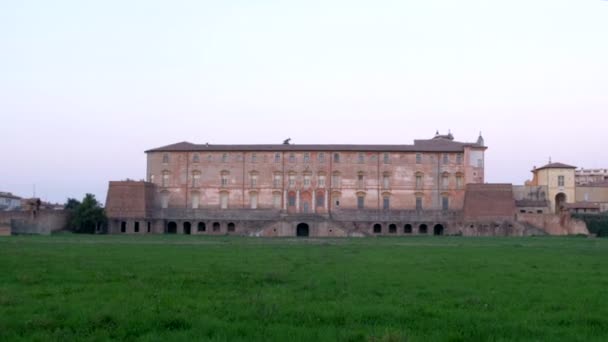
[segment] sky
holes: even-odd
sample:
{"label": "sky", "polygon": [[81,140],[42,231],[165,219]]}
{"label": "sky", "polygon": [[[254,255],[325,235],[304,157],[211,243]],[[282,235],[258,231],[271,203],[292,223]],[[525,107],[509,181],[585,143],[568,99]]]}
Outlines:
{"label": "sky", "polygon": [[1,0],[0,11],[0,190],[26,196],[36,195],[51,202],[64,202],[68,197],[81,198],[89,192],[104,202],[109,180],[145,178],[145,150],[182,141],[217,144],[280,143],[288,137],[296,144],[406,144],[451,130],[458,141],[475,141],[481,131],[489,148],[486,154],[486,182],[521,184],[530,177],[531,167],[546,164],[549,159],[587,168],[608,167],[608,0],[490,0],[360,1],[356,0],[142,1],[61,1]]}

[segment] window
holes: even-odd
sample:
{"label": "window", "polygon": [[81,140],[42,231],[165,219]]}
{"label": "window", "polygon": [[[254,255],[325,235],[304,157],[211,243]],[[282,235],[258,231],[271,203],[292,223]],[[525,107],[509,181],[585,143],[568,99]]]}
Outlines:
{"label": "window", "polygon": [[199,187],[200,185],[200,181],[201,175],[200,171],[193,171],[192,178],[192,187]]}
{"label": "window", "polygon": [[228,207],[228,193],[226,192],[221,192],[220,195],[220,208],[223,209],[227,209]]}
{"label": "window", "polygon": [[341,180],[340,173],[338,172],[334,172],[332,175],[332,187],[336,188],[341,186]]}
{"label": "window", "polygon": [[318,182],[318,187],[323,188],[326,186],[326,179],[325,175],[319,175]]}
{"label": "window", "polygon": [[251,156],[251,163],[256,163],[257,161],[257,155],[256,153],[252,153]]}
{"label": "window", "polygon": [[444,166],[445,164],[449,164],[449,154],[445,153],[443,155],[443,162]]}
{"label": "window", "polygon": [[289,158],[289,163],[294,163],[296,162],[296,158],[294,153],[290,153]]}
{"label": "window", "polygon": [[139,231],[140,223],[136,221],[134,224],[134,231],[135,233],[139,233]]}
{"label": "window", "polygon": [[166,187],[170,186],[170,172],[165,170],[165,171],[162,172],[162,187]]}
{"label": "window", "polygon": [[362,195],[358,195],[357,200],[357,208],[360,209],[364,209],[364,201],[365,197]]}
{"label": "window", "polygon": [[288,196],[288,205],[291,207],[295,207],[296,203],[296,197],[295,193],[291,192],[290,192]]}
{"label": "window", "polygon": [[227,231],[230,232],[235,232],[235,223],[229,222],[231,223],[228,223],[227,227]]}
{"label": "window", "polygon": [[338,153],[334,153],[333,157],[333,161],[336,163],[339,163],[340,161],[340,154]]}
{"label": "window", "polygon": [[358,156],[358,162],[359,164],[363,164],[365,161],[365,157],[364,153],[359,153]]}
{"label": "window", "polygon": [[168,208],[169,200],[169,192],[167,191],[165,191],[161,193],[161,208],[165,209]]}
{"label": "window", "polygon": [[443,189],[447,189],[449,186],[449,175],[448,173],[444,173],[442,176],[442,187]]}
{"label": "window", "polygon": [[198,153],[196,153],[193,155],[192,162],[195,163],[199,163],[200,161],[200,157]]}
{"label": "window", "polygon": [[289,177],[288,184],[290,188],[296,187],[295,186],[295,178],[296,178],[295,174],[290,174]]}
{"label": "window", "polygon": [[152,174],[150,174],[149,178],[149,182],[154,183],[155,179],[155,176]]}
{"label": "window", "polygon": [[558,185],[559,187],[563,187],[565,184],[565,177],[563,176],[558,176]]}
{"label": "window", "polygon": [[250,196],[250,208],[253,209],[257,209],[258,203],[258,194],[256,193],[251,193]]}
{"label": "window", "polygon": [[123,221],[122,223],[121,221],[121,233],[126,233],[127,223]]}
{"label": "window", "polygon": [[281,207],[281,194],[279,193],[273,193],[273,207],[276,209],[280,209]]}
{"label": "window", "polygon": [[416,164],[422,164],[422,155],[421,153],[417,153],[416,156]]}
{"label": "window", "polygon": [[338,193],[334,193],[336,194],[332,194],[333,203],[337,209],[340,205],[340,194]]}
{"label": "window", "polygon": [[319,192],[318,194],[317,192],[316,202],[316,206],[319,207],[324,207],[325,205],[325,197],[323,192]]}
{"label": "window", "polygon": [[460,154],[457,154],[456,158],[456,162],[458,165],[462,165],[463,163],[463,154],[459,153]]}
{"label": "window", "polygon": [[228,155],[227,153],[223,153],[222,156],[222,162],[224,163],[228,162]]}
{"label": "window", "polygon": [[384,174],[382,180],[382,184],[384,189],[388,189],[390,186],[390,178],[388,174]]}
{"label": "window", "polygon": [[322,152],[321,151],[318,155],[318,162],[320,163],[324,163],[325,161],[325,154]]}
{"label": "window", "polygon": [[251,175],[250,173],[250,185],[251,187],[255,187],[257,186],[258,176],[256,173],[252,173]]}
{"label": "window", "polygon": [[459,173],[456,177],[456,185],[457,189],[462,189],[463,187],[463,176],[460,174]]}
{"label": "window", "polygon": [[360,173],[359,171],[357,179],[358,183],[358,187],[363,188],[365,184],[364,183],[364,175],[361,171]]}
{"label": "window", "polygon": [[206,224],[203,222],[199,222],[197,228],[198,232],[205,232],[206,230]]}
{"label": "window", "polygon": [[422,189],[423,187],[423,174],[419,173],[417,173],[416,176],[416,189]]}
{"label": "window", "polygon": [[221,186],[224,187],[228,186],[229,184],[229,172],[227,171],[222,171],[221,176]]}
{"label": "window", "polygon": [[221,228],[221,226],[219,222],[214,222],[212,226],[213,233],[214,232],[219,232]]}
{"label": "window", "polygon": [[373,227],[373,232],[376,234],[378,234],[382,232],[382,225],[378,224],[375,224]]}
{"label": "window", "polygon": [[306,187],[310,187],[311,183],[311,176],[309,175],[304,175],[304,186]]}
{"label": "window", "polygon": [[199,208],[200,196],[198,192],[194,192],[193,194],[192,192],[192,207],[193,209],[197,209]]}
{"label": "window", "polygon": [[386,210],[390,209],[390,198],[387,196],[386,195],[383,199],[383,209]]}
{"label": "window", "polygon": [[169,155],[165,153],[163,156],[163,164],[168,164],[169,162]]}
{"label": "window", "polygon": [[150,233],[151,231],[151,222],[147,222],[147,232]]}
{"label": "window", "polygon": [[274,175],[273,184],[275,188],[281,188],[282,186],[281,176],[280,174],[276,174]]}
{"label": "window", "polygon": [[303,157],[304,163],[309,163],[310,161],[310,153],[304,153],[304,159]]}
{"label": "window", "polygon": [[383,156],[383,160],[384,164],[389,164],[390,162],[390,154],[388,153],[384,153]]}
{"label": "window", "polygon": [[449,210],[449,197],[447,196],[443,196],[442,199],[442,209],[445,211]]}
{"label": "window", "polygon": [[279,153],[275,153],[274,158],[274,162],[276,163],[280,163],[281,159],[281,154]]}
{"label": "window", "polygon": [[423,198],[421,197],[416,197],[416,210],[420,211],[421,210],[423,209]]}

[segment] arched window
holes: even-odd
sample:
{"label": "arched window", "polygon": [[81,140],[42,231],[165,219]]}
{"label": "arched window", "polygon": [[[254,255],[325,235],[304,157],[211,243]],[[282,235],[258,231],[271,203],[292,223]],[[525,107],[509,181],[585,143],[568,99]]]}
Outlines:
{"label": "arched window", "polygon": [[380,224],[374,224],[373,228],[373,232],[376,234],[378,234],[382,233],[382,225]]}
{"label": "arched window", "polygon": [[197,228],[198,232],[205,232],[206,230],[206,224],[203,222],[199,222]]}
{"label": "arched window", "polygon": [[218,222],[214,222],[212,226],[213,233],[214,232],[219,232],[221,227],[220,223]]}
{"label": "arched window", "polygon": [[397,228],[396,224],[390,224],[389,227],[389,233],[392,234],[396,234],[397,232]]}
{"label": "arched window", "polygon": [[235,232],[235,223],[231,222],[229,223],[228,223],[227,227],[227,231],[230,232]]}

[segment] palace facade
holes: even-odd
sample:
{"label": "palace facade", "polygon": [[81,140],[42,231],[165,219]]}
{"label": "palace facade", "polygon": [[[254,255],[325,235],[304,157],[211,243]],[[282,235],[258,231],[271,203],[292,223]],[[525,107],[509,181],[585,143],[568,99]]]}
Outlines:
{"label": "palace facade", "polygon": [[[514,220],[513,192],[510,185],[485,185],[484,155],[487,148],[481,135],[475,142],[457,142],[451,134],[441,135],[437,133],[432,139],[416,140],[412,145],[298,145],[288,143],[269,145],[224,145],[179,143],[146,151],[147,157],[147,182],[110,182],[106,208],[110,220],[109,233],[147,233],[232,234],[266,236],[361,236],[377,234],[466,234],[471,230],[522,229]],[[492,206],[482,203],[487,194],[492,194]]]}

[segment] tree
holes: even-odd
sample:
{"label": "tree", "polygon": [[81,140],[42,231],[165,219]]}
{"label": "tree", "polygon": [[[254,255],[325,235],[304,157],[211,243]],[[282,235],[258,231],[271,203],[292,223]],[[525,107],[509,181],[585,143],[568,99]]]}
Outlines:
{"label": "tree", "polygon": [[70,220],[70,228],[77,233],[87,233],[91,234],[95,233],[97,226],[101,224],[105,224],[107,220],[104,210],[93,194],[86,194],[82,202],[81,203],[74,199],[68,199],[66,206],[66,210],[69,207],[72,212]]}

